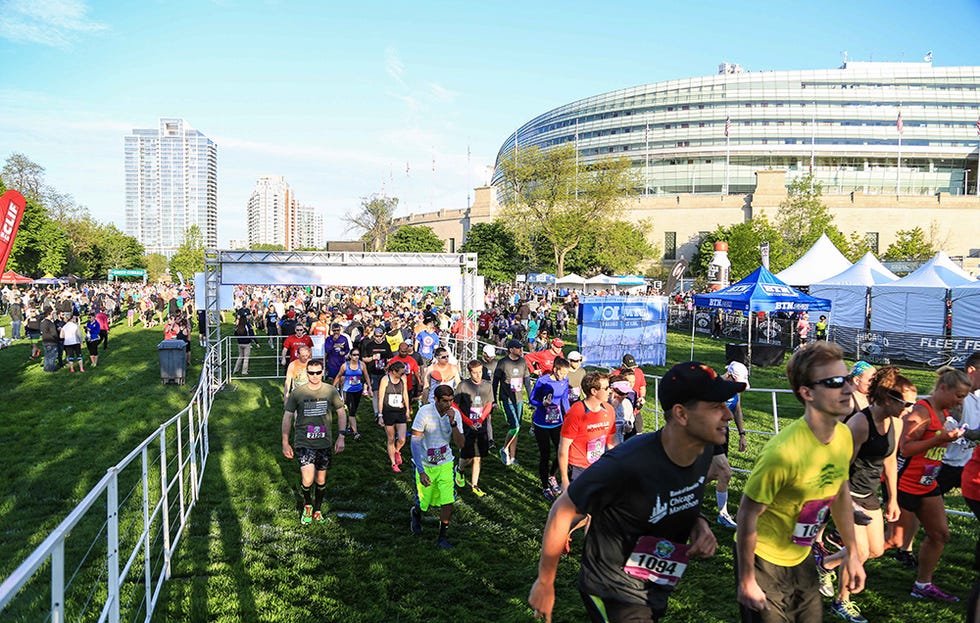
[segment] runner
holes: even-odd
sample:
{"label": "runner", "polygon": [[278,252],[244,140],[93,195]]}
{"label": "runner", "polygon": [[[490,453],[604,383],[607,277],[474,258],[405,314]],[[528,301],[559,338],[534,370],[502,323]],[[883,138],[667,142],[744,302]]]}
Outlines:
{"label": "runner", "polygon": [[743,387],[739,384],[722,380],[710,368],[696,361],[676,365],[664,375],[659,396],[666,417],[663,429],[610,450],[578,477],[552,506],[544,531],[538,575],[528,598],[535,616],[550,621],[555,600],[554,581],[559,559],[567,546],[570,527],[577,525],[587,513],[592,518],[583,549],[578,586],[591,622],[658,621],[665,614],[670,594],[681,579],[690,557],[711,557],[718,545],[706,519],[699,515],[706,476],[711,460],[710,446],[721,442],[731,415],[723,403]]}
{"label": "runner", "polygon": [[453,547],[446,537],[455,499],[455,491],[453,463],[454,459],[450,444],[450,439],[460,448],[463,444],[463,437],[458,427],[462,418],[453,404],[453,389],[446,385],[439,385],[434,390],[434,400],[420,408],[413,422],[411,448],[416,475],[417,500],[411,509],[411,531],[418,536],[422,533],[422,514],[432,505],[440,508],[440,528],[436,545],[444,550]]}
{"label": "runner", "polygon": [[445,384],[454,389],[460,380],[458,366],[450,361],[449,351],[443,347],[438,347],[434,352],[434,358],[432,363],[426,370],[424,374],[423,387],[423,393],[426,402],[431,402],[434,398],[434,391],[437,386],[441,384]]}
{"label": "runner", "polygon": [[579,400],[582,394],[582,384],[587,372],[582,366],[583,360],[582,354],[578,351],[571,351],[566,358],[571,366],[568,375],[570,394],[570,402],[575,402]]}
{"label": "runner", "polygon": [[[555,476],[558,468],[557,450],[560,442],[561,428],[565,414],[569,408],[567,372],[570,367],[566,359],[558,357],[554,360],[552,372],[539,377],[530,395],[529,403],[535,407],[532,419],[533,431],[539,450],[538,474],[543,488],[543,495],[549,502],[553,502],[561,492],[559,483]],[[552,446],[555,450],[555,457],[552,459]]]}
{"label": "runner", "polygon": [[816,564],[810,554],[813,541],[830,508],[848,552],[844,565],[850,591],[855,594],[864,588],[865,573],[855,548],[853,514],[846,476],[852,450],[852,439],[849,429],[838,420],[851,412],[852,388],[840,347],[830,342],[820,341],[795,351],[787,364],[787,375],[796,398],[805,406],[804,415],[784,428],[763,448],[746,483],[737,516],[736,549],[737,596],[743,622],[790,622],[807,623],[823,620]]}
{"label": "runner", "polygon": [[538,376],[549,374],[552,370],[553,362],[558,358],[562,357],[562,349],[565,343],[561,340],[556,338],[551,340],[549,348],[541,351],[528,353],[525,358],[531,373]]}
{"label": "runner", "polygon": [[[326,523],[321,511],[325,487],[326,472],[331,465],[333,453],[339,454],[345,449],[344,438],[347,425],[346,410],[339,394],[332,386],[322,383],[324,369],[322,360],[311,360],[307,365],[308,384],[293,390],[286,402],[281,426],[283,455],[288,459],[297,458],[300,467],[302,496],[304,504],[301,520],[301,524]],[[336,442],[332,444],[331,409],[338,415],[338,429]],[[290,429],[294,426],[293,445],[290,445]]]}
{"label": "runner", "polygon": [[[736,523],[729,513],[727,506],[729,485],[732,475],[732,470],[727,456],[729,449],[729,434],[727,430],[725,443],[714,446],[712,465],[708,475],[708,481],[717,479],[716,492],[716,501],[718,512],[717,522],[725,528],[736,529]],[[739,393],[730,398],[726,405],[733,414],[735,422],[739,435],[738,446],[739,452],[744,452],[746,448],[746,436]],[[740,362],[734,361],[728,364],[723,378],[745,384],[745,389],[749,388],[748,377],[749,373],[745,365]]]}
{"label": "runner", "polygon": [[387,439],[386,444],[387,451],[392,471],[400,473],[403,460],[400,452],[405,443],[408,417],[410,413],[408,397],[407,384],[403,378],[407,368],[403,362],[396,361],[389,364],[386,375],[380,380],[378,394],[378,402],[381,406],[377,414],[378,424],[384,427]]}
{"label": "runner", "polygon": [[370,379],[370,387],[374,393],[372,400],[375,414],[381,412],[379,401],[381,397],[379,390],[381,379],[385,375],[392,352],[385,337],[385,330],[380,326],[373,329],[370,337],[365,337],[360,346],[359,350],[363,362],[367,365]]}
{"label": "runner", "polygon": [[332,379],[336,378],[351,351],[351,343],[347,336],[342,333],[342,326],[338,323],[333,323],[330,327],[330,335],[325,337],[323,346],[326,354],[327,378]]}
{"label": "runner", "polygon": [[341,387],[348,415],[349,429],[352,433],[355,441],[359,441],[361,437],[357,427],[356,415],[362,395],[366,393],[373,398],[373,391],[368,383],[364,383],[368,373],[365,364],[360,361],[360,352],[357,348],[350,352],[348,361],[343,365],[333,381],[334,387]]}
{"label": "runner", "polygon": [[508,428],[504,444],[500,451],[501,461],[508,466],[517,466],[516,450],[524,403],[523,396],[530,395],[529,372],[526,362],[522,355],[523,346],[520,340],[512,339],[506,343],[508,353],[501,357],[497,364],[493,377],[493,393],[497,398],[507,420]]}
{"label": "runner", "polygon": [[472,465],[471,478],[471,490],[478,497],[482,497],[486,494],[479,486],[482,457],[486,456],[489,448],[487,424],[494,405],[491,385],[484,380],[482,362],[473,359],[468,365],[469,378],[461,382],[456,388],[455,402],[461,414],[464,438],[464,442],[460,454],[461,460],[459,468],[460,473],[466,467]]}
{"label": "runner", "polygon": [[306,368],[311,359],[311,348],[305,344],[300,346],[297,351],[297,359],[289,363],[285,374],[284,395],[283,399],[285,404],[290,394],[295,388],[307,385],[308,379],[306,372]]}
{"label": "runner", "polygon": [[875,367],[864,361],[858,361],[853,366],[851,372],[851,376],[855,391],[852,394],[854,404],[853,409],[855,412],[865,409],[869,404],[869,396],[871,381],[876,372]]}
{"label": "runner", "polygon": [[609,402],[612,406],[615,414],[616,436],[617,445],[636,434],[636,419],[632,403],[628,398],[632,391],[632,387],[623,375],[615,375],[609,378],[610,386]]}
{"label": "runner", "polygon": [[599,372],[589,372],[584,376],[580,386],[580,395],[584,397],[570,406],[562,424],[558,452],[558,462],[562,491],[567,490],[569,485],[573,481],[609,449],[616,447],[616,419],[614,408],[607,401],[610,391],[608,374]]}

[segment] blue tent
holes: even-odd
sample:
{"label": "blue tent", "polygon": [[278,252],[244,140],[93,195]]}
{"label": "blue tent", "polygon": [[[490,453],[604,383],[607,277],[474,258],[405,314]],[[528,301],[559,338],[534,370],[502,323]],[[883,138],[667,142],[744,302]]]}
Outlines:
{"label": "blue tent", "polygon": [[[831,300],[810,296],[784,283],[764,267],[760,266],[757,270],[737,283],[718,291],[694,296],[694,306],[746,312],[800,311],[831,311],[832,304]],[[751,322],[748,322],[748,359],[751,366]],[[692,338],[691,347],[693,360],[694,322],[692,322]]]}

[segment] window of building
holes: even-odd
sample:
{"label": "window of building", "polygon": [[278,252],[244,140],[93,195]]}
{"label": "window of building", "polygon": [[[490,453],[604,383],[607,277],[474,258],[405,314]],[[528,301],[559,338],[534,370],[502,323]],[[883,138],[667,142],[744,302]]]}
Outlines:
{"label": "window of building", "polygon": [[664,260],[672,260],[676,259],[677,249],[677,243],[676,245],[677,236],[676,232],[665,232],[664,253]]}
{"label": "window of building", "polygon": [[866,242],[870,252],[876,256],[878,255],[879,251],[879,232],[866,232],[865,237]]}
{"label": "window of building", "polygon": [[456,251],[456,239],[454,238],[449,238],[448,242],[449,248],[448,252],[451,253],[455,253]]}

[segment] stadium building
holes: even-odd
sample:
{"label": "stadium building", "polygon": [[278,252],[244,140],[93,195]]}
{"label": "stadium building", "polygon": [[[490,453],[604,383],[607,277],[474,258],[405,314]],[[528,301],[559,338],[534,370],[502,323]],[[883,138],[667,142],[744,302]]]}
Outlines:
{"label": "stadium building", "polygon": [[[690,256],[703,232],[742,221],[762,211],[773,213],[793,179],[812,173],[823,186],[824,199],[841,231],[862,233],[881,254],[894,239],[897,231],[917,226],[934,231],[950,255],[978,256],[978,141],[980,134],[980,67],[933,67],[931,60],[916,63],[846,62],[838,69],[751,72],[725,62],[716,75],[653,83],[589,97],[540,114],[511,133],[498,152],[493,182],[499,188],[502,160],[513,156],[514,146],[549,148],[570,143],[578,150],[580,166],[608,157],[629,157],[639,184],[627,209],[630,220],[650,219],[655,227],[651,239],[663,249],[665,261]],[[460,223],[480,222],[489,216],[479,200]],[[499,191],[482,203],[500,201]]]}

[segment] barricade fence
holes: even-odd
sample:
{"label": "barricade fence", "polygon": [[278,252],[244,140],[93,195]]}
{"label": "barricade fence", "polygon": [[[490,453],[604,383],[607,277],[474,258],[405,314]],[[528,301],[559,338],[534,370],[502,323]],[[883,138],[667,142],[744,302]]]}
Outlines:
{"label": "barricade fence", "polygon": [[215,391],[221,387],[221,380],[211,378],[210,358],[219,356],[219,349],[212,349],[207,356],[198,385],[187,407],[160,425],[158,429],[109,470],[59,525],[0,586],[0,609],[3,621],[109,621],[149,621],[164,582],[170,577],[172,557],[185,531],[189,515],[196,502],[209,452],[208,421]]}

